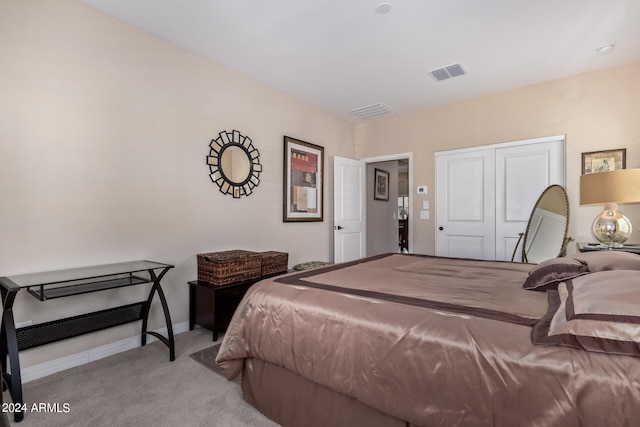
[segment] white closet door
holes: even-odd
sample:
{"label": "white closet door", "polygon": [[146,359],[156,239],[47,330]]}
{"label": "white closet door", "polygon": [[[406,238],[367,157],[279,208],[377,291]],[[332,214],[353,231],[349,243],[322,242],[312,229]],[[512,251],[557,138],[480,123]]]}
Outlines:
{"label": "white closet door", "polygon": [[[535,203],[542,192],[550,185],[555,184],[564,185],[564,140],[556,140],[547,142],[504,148],[496,149],[496,260],[510,260],[520,232],[524,232]],[[520,260],[521,247],[519,247],[515,259]]]}
{"label": "white closet door", "polygon": [[436,252],[438,256],[484,259],[495,259],[495,149],[486,150],[451,154],[436,157],[437,181],[437,192],[436,197],[437,211]]}
{"label": "white closet door", "polygon": [[[544,189],[551,184],[564,185],[564,136],[539,138],[476,148],[449,151],[436,154],[436,255],[441,256],[471,258],[490,260],[510,260],[520,232],[524,232],[535,202]],[[518,252],[516,259],[521,259]]]}

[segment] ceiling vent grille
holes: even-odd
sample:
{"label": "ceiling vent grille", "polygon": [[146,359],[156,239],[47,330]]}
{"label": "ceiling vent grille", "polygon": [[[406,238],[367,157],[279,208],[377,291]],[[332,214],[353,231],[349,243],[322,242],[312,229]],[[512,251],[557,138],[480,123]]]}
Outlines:
{"label": "ceiling vent grille", "polygon": [[440,68],[431,70],[429,72],[433,78],[435,80],[439,82],[445,80],[456,77],[468,74],[460,63],[454,64]]}
{"label": "ceiling vent grille", "polygon": [[394,113],[394,111],[384,104],[379,103],[351,110],[349,112],[365,120],[371,119],[377,117]]}

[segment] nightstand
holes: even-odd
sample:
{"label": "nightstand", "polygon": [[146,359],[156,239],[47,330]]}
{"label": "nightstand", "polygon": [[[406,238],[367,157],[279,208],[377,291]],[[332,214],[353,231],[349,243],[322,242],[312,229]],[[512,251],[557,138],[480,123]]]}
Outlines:
{"label": "nightstand", "polygon": [[579,242],[576,244],[579,252],[586,252],[605,251],[609,250],[635,253],[640,255],[640,245],[634,244],[625,244],[619,247],[613,247],[611,248],[607,246],[594,243]]}
{"label": "nightstand", "polygon": [[213,341],[217,341],[219,332],[226,330],[236,309],[248,289],[254,284],[261,280],[271,277],[287,273],[283,272],[250,280],[231,283],[223,285],[214,285],[207,282],[197,280],[188,282],[189,286],[189,330],[193,330],[196,324],[211,330]]}

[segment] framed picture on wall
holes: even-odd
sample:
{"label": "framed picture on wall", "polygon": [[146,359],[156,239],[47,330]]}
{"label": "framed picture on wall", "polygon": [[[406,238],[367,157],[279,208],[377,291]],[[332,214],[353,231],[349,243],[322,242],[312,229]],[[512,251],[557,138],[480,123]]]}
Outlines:
{"label": "framed picture on wall", "polygon": [[320,146],[289,137],[284,135],[284,159],[283,222],[323,221],[323,182],[324,148]]}
{"label": "framed picture on wall", "polygon": [[582,153],[582,175],[586,174],[624,169],[626,168],[626,149],[619,149],[604,151],[599,151]]}
{"label": "framed picture on wall", "polygon": [[374,200],[378,200],[389,201],[389,172],[376,168],[374,178]]}

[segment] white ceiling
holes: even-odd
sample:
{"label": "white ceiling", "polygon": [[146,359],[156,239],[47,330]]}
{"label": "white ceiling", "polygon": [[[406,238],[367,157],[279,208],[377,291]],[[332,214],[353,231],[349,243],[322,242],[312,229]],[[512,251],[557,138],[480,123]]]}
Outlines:
{"label": "white ceiling", "polygon": [[[375,9],[381,0],[82,0],[83,2],[237,71],[245,74],[347,120],[361,122],[349,111],[381,102],[398,114],[640,60],[640,0],[387,0],[392,9],[386,14],[377,14]],[[437,82],[429,74],[430,69],[461,63],[468,75]],[[615,50],[604,55],[595,52],[598,47],[615,42]]]}

